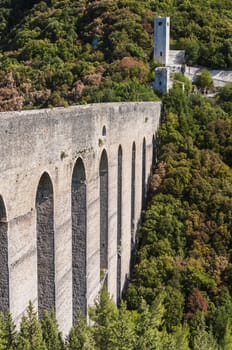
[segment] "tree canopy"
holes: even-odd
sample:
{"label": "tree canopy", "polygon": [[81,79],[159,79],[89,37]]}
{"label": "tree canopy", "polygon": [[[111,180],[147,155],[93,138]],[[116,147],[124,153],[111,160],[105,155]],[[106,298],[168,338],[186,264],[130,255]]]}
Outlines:
{"label": "tree canopy", "polygon": [[226,69],[232,68],[232,51],[231,30],[232,26],[231,9],[228,1],[215,0],[211,1],[161,1],[155,0],[145,1],[99,0],[95,1],[85,0],[52,0],[48,1],[32,0],[0,0],[0,93],[0,111],[58,106],[64,106],[94,102],[141,100],[156,100],[157,97],[149,85],[154,76],[153,47],[153,22],[155,15],[171,16],[171,48],[185,49],[187,64]]}
{"label": "tree canopy", "polygon": [[225,103],[230,97],[230,84],[221,89],[219,97],[211,100],[199,94],[187,95],[179,85],[175,85],[163,99],[164,107],[163,121],[159,131],[159,147],[158,162],[151,183],[150,201],[146,210],[141,231],[141,241],[136,263],[126,295],[128,306],[133,310],[138,310],[142,297],[150,306],[164,290],[164,323],[169,334],[173,334],[177,327],[183,327],[187,323],[189,330],[189,345],[191,349],[227,349],[227,339],[231,339],[231,317],[232,293],[231,284],[232,202],[232,171],[231,167],[232,143],[232,119]]}
{"label": "tree canopy", "polygon": [[[158,161],[151,179],[148,204],[143,217],[139,240],[139,248],[127,291],[121,306],[117,308],[104,288],[89,315],[93,323],[87,324],[85,319],[79,315],[79,322],[71,330],[66,339],[62,339],[54,314],[45,313],[43,319],[39,320],[31,303],[22,319],[20,327],[17,331],[10,314],[0,314],[0,350],[50,350],[105,349],[126,350],[227,350],[232,349],[232,134],[232,84],[220,88],[218,96],[209,99],[199,94],[189,94],[192,85],[180,75],[176,75],[176,79],[185,83],[185,92],[178,83],[163,98],[163,115],[158,137]],[[231,68],[232,63],[231,20],[231,3],[226,0],[143,1],[99,0],[95,1],[53,0],[48,1],[0,0],[0,110],[66,105],[76,103],[138,100],[153,100],[158,98],[148,84],[153,78],[153,19],[155,15],[171,15],[171,46],[185,49],[188,64],[204,64],[209,67]],[[202,73],[201,87],[210,85],[211,81],[207,71]]]}

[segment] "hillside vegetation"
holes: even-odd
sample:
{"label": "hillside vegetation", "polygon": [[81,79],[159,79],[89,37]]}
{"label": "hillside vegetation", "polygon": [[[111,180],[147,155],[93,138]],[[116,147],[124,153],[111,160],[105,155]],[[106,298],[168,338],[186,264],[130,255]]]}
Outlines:
{"label": "hillside vegetation", "polygon": [[[61,336],[54,316],[46,313],[39,322],[30,304],[17,332],[9,314],[0,315],[0,350],[7,350],[96,350],[232,350],[232,83],[220,89],[217,98],[209,99],[199,94],[192,94],[176,85],[163,98],[163,112],[159,135],[158,161],[150,181],[150,189],[147,209],[143,214],[143,218],[136,261],[124,300],[118,309],[103,289],[95,307],[90,310],[90,317],[94,322],[88,325],[82,317],[64,341]],[[0,0],[1,32],[0,40],[2,49],[0,56],[0,110],[53,106],[104,101],[153,100],[157,98],[148,83],[153,79],[153,15],[171,15],[172,31],[172,46],[186,49],[187,60],[191,64],[203,64],[210,67],[231,68],[232,60],[231,28],[232,22],[231,0],[142,1],[40,1]]]}
{"label": "hillside vegetation", "polygon": [[232,25],[231,0],[214,0],[210,1],[200,0],[164,0],[137,1],[129,0],[99,0],[95,1],[79,0],[52,0],[48,1],[28,0],[0,0],[0,111],[27,108],[35,108],[94,102],[141,100],[153,100],[157,98],[149,84],[153,77],[153,20],[155,15],[171,15],[172,48],[185,49],[188,64],[199,64],[216,68],[232,68]]}
{"label": "hillside vegetation", "polygon": [[154,174],[151,179],[149,204],[144,214],[137,259],[125,297],[119,308],[110,299],[104,288],[94,307],[89,310],[89,315],[92,322],[89,326],[80,315],[77,325],[71,329],[66,339],[62,339],[54,314],[45,313],[43,318],[39,322],[31,304],[22,319],[20,328],[17,332],[9,314],[0,315],[0,350],[176,350],[232,350],[232,156],[232,84],[221,90],[218,100],[210,100],[200,95],[188,95],[178,86],[174,87],[164,99],[164,108],[163,121],[159,133],[159,155]]}
{"label": "hillside vegetation", "polygon": [[[129,307],[137,310],[143,298],[150,306],[163,291],[165,295],[164,302],[166,310],[164,314],[164,323],[167,330],[171,333],[186,323],[190,330],[190,344],[192,349],[232,349],[232,342],[228,340],[228,347],[225,346],[225,337],[232,336],[232,236],[232,85],[222,88],[219,100],[210,100],[200,95],[188,96],[177,87],[171,90],[164,100],[164,109],[163,122],[159,131],[160,143],[158,162],[155,172],[151,179],[151,199],[146,211],[141,233],[140,249],[126,297]],[[199,348],[195,345],[197,334],[203,330],[208,332],[208,336],[214,337],[215,346],[207,344]],[[227,97],[230,103],[224,103]]]}

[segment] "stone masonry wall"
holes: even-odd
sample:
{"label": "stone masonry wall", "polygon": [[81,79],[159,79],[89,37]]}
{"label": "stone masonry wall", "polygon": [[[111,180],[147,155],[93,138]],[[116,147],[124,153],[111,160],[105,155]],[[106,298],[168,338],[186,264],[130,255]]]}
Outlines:
{"label": "stone masonry wall", "polygon": [[81,311],[83,315],[86,315],[87,309],[87,305],[86,294],[87,290],[86,285],[86,257],[87,248],[86,221],[86,180],[84,167],[82,162],[80,157],[75,164],[72,180],[72,271],[73,279],[72,277],[73,285],[73,322],[74,324],[77,320],[78,311]]}
{"label": "stone masonry wall", "polygon": [[8,228],[5,208],[4,203],[0,195],[0,310],[4,312],[8,311],[9,305],[9,281],[8,260],[8,245],[7,230]]}
{"label": "stone masonry wall", "polygon": [[37,251],[38,295],[38,311],[39,317],[42,317],[45,310],[51,311],[55,309],[55,264],[54,241],[54,202],[52,185],[48,174],[44,173],[39,184],[36,198],[37,234]]}
{"label": "stone masonry wall", "polygon": [[121,247],[122,241],[121,243],[122,237],[122,151],[121,146],[119,146],[118,153],[118,162],[117,183],[117,233],[117,302],[119,302],[121,298]]}
{"label": "stone masonry wall", "polygon": [[107,284],[108,276],[108,238],[108,164],[107,155],[104,149],[101,157],[99,173],[100,181],[100,278],[103,282],[103,283]]}
{"label": "stone masonry wall", "polygon": [[[122,148],[122,169],[121,242],[121,290],[129,277],[131,242],[131,217],[134,218],[135,229],[140,220],[142,191],[142,171],[143,139],[146,138],[146,182],[150,172],[152,160],[152,140],[159,126],[160,114],[160,102],[148,102],[134,103],[113,103],[17,112],[0,113],[0,197],[4,202],[7,220],[7,227],[1,224],[1,228],[8,237],[8,242],[0,246],[0,255],[8,248],[8,264],[3,262],[5,271],[9,270],[9,305],[15,321],[19,322],[30,299],[37,309],[40,304],[38,289],[38,275],[41,268],[38,255],[39,244],[37,240],[40,209],[36,200],[41,178],[45,172],[50,178],[52,190],[47,199],[53,202],[48,203],[51,220],[47,222],[49,234],[48,245],[54,245],[54,250],[50,249],[51,261],[46,265],[55,289],[47,307],[55,305],[57,318],[62,330],[66,335],[72,325],[77,305],[93,304],[100,288],[100,176],[99,172],[102,153],[105,149],[108,161],[108,192],[107,279],[109,293],[116,299],[117,295],[118,257],[117,231],[118,209],[117,199],[118,187],[118,154],[119,144]],[[72,180],[77,159],[81,159],[85,170],[85,195],[80,186],[74,206],[75,195],[72,196]],[[131,216],[132,147],[134,142],[136,147],[135,170],[134,214]],[[73,213],[80,217],[79,224],[72,219],[72,205],[74,205]],[[82,206],[86,196],[86,212]],[[84,222],[84,215],[86,215],[86,228],[80,222]],[[72,255],[78,255],[76,262],[72,260]],[[52,226],[54,231],[54,243],[52,239]],[[2,285],[7,286],[7,278]],[[75,240],[73,236],[79,230]]]}
{"label": "stone masonry wall", "polygon": [[135,179],[136,171],[135,167],[136,153],[135,143],[133,143],[132,150],[131,170],[131,240],[134,244],[135,240]]}

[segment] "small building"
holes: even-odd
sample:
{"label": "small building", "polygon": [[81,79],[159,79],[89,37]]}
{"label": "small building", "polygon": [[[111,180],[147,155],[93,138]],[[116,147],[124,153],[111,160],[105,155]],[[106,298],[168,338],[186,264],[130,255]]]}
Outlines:
{"label": "small building", "polygon": [[169,55],[169,51],[170,31],[170,17],[155,17],[154,22],[154,57],[156,61],[166,66],[168,65]]}
{"label": "small building", "polygon": [[165,66],[171,67],[171,71],[181,72],[185,63],[185,50],[170,50],[170,17],[158,17],[160,16],[154,18],[154,59],[158,62]]}
{"label": "small building", "polygon": [[167,93],[170,87],[170,75],[169,68],[167,67],[159,67],[155,69],[155,75],[154,86],[154,90],[159,93]]}
{"label": "small building", "polygon": [[[153,86],[156,92],[163,93],[167,93],[172,86],[174,82],[171,76],[175,73],[182,73],[194,83],[196,82],[204,67],[190,67],[185,64],[185,50],[170,50],[170,17],[161,17],[159,16],[154,18],[154,58],[157,62],[161,64],[161,67],[156,68],[155,73],[155,78]],[[232,82],[232,71],[220,70],[209,70],[212,76],[214,85],[216,87],[220,87]]]}
{"label": "small building", "polygon": [[171,74],[179,72],[183,73],[185,68],[185,51],[181,50],[170,50],[170,17],[161,17],[159,16],[154,18],[154,59],[164,66],[156,68],[155,73],[154,90],[160,93],[167,93],[172,86],[172,80],[170,77]]}

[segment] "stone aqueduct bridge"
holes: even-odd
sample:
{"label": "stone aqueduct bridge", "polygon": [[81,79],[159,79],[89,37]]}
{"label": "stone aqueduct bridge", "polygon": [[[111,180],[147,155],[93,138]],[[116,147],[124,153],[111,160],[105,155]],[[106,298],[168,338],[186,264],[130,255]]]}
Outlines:
{"label": "stone aqueduct bridge", "polygon": [[159,125],[161,106],[159,102],[144,102],[140,103],[113,103],[29,111],[0,113],[0,309],[4,311],[9,307],[17,324],[31,299],[40,315],[44,309],[55,308],[58,321],[64,333],[68,332],[76,318],[78,306],[85,313],[88,305],[93,303],[102,284],[106,283],[110,294],[118,300],[129,272],[131,251],[135,237],[135,232],[146,194],[146,185],[154,157],[155,136]]}

